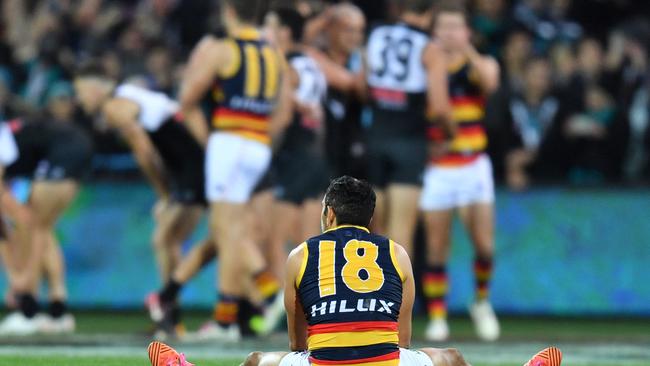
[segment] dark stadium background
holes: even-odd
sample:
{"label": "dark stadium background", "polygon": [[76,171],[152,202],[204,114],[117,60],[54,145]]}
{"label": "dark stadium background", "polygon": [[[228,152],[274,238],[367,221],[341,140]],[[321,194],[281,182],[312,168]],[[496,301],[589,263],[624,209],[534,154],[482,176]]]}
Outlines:
{"label": "dark stadium background", "polygon": [[[650,44],[650,2],[626,0],[505,1],[469,1],[478,49],[499,58],[504,72],[503,86],[490,100],[487,121],[490,134],[490,150],[499,184],[497,204],[497,264],[492,299],[499,314],[590,315],[650,315],[650,246],[650,227],[647,223],[650,188],[650,128],[634,129],[629,116],[647,111],[650,104],[635,104],[635,98],[648,90],[647,48]],[[5,19],[0,25],[0,118],[6,119],[27,114],[49,114],[57,101],[68,102],[72,95],[70,80],[79,61],[98,56],[107,68],[123,79],[139,80],[152,88],[174,94],[183,63],[191,48],[205,32],[220,32],[217,1],[185,0],[180,5],[173,1],[99,1],[95,10],[93,1],[82,1],[89,9],[69,5],[75,1],[26,1],[26,14],[7,17],[7,1],[2,1]],[[155,198],[140,176],[134,162],[117,136],[79,115],[74,119],[94,134],[97,153],[92,174],[80,196],[60,224],[58,232],[67,258],[71,306],[84,309],[140,309],[145,294],[158,285],[149,243],[152,225],[149,212]],[[532,55],[549,60],[555,74],[546,96],[559,101],[564,116],[599,113],[585,105],[585,84],[576,58],[586,39],[593,39],[602,49],[603,63],[620,51],[619,64],[608,64],[600,79],[589,81],[610,99],[604,136],[573,138],[562,132],[565,120],[558,118],[552,126],[560,131],[543,143],[544,149],[531,170],[531,185],[522,190],[511,190],[504,177],[504,158],[510,147],[503,137],[510,99],[519,93],[514,86],[522,76],[509,73],[518,69],[516,63]],[[450,306],[453,312],[463,311],[472,294],[469,244],[457,224],[455,228]],[[209,307],[213,300],[211,268],[183,292],[184,303],[197,307]],[[371,24],[394,17],[394,1],[355,1],[366,13]],[[616,37],[637,42],[643,57],[634,59],[629,50],[614,50]],[[604,75],[611,75],[616,79],[612,84]],[[548,27],[558,33],[549,37]],[[206,231],[204,225],[195,237]]]}

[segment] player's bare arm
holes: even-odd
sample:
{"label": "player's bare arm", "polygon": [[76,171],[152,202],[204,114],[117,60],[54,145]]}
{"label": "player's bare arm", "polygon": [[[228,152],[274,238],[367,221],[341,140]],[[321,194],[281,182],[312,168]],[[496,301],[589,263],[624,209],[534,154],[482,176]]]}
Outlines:
{"label": "player's bare arm", "polygon": [[179,100],[181,107],[181,112],[187,122],[188,128],[197,140],[204,146],[207,144],[208,132],[206,119],[200,108],[200,102],[213,84],[216,77],[225,70],[230,67],[233,57],[231,49],[224,41],[218,40],[210,36],[206,36],[200,42],[193,51],[186,68],[180,91]]}
{"label": "player's bare arm", "polygon": [[159,197],[166,198],[169,194],[169,190],[166,183],[164,166],[161,158],[155,149],[146,133],[137,121],[137,117],[139,110],[138,105],[132,101],[121,98],[114,98],[104,104],[103,111],[110,126],[118,130],[129,146],[138,164],[154,188]]}
{"label": "player's bare arm", "polygon": [[410,346],[412,330],[412,313],[415,296],[415,284],[411,262],[407,251],[399,244],[393,243],[399,267],[402,273],[403,279],[403,285],[402,304],[400,310],[400,314],[398,322],[399,336],[399,346],[403,348],[409,348]]}
{"label": "player's bare arm", "polygon": [[328,85],[333,88],[345,92],[357,92],[357,93],[365,88],[365,77],[363,73],[355,73],[348,70],[344,67],[338,64],[329,58],[323,52],[313,48],[307,48],[307,54],[315,60],[316,60],[327,80]]}
{"label": "player's bare arm", "polygon": [[275,139],[291,122],[294,110],[294,93],[299,83],[299,76],[293,68],[287,67],[282,75],[282,79],[278,96],[278,102],[271,117],[270,124],[270,134]]}
{"label": "player's bare arm", "polygon": [[285,302],[285,307],[287,315],[287,320],[289,339],[289,346],[291,351],[301,351],[307,349],[307,323],[302,306],[299,301],[296,290],[296,286],[302,265],[305,245],[300,245],[291,252],[288,258],[287,263],[284,298]]}
{"label": "player's bare arm", "polygon": [[495,92],[498,88],[500,83],[500,69],[497,61],[493,57],[482,55],[475,49],[473,45],[469,44],[465,50],[465,54],[472,68],[472,71],[477,78],[484,92],[488,94]]}
{"label": "player's bare arm", "polygon": [[442,125],[446,133],[450,138],[454,136],[456,128],[451,116],[451,107],[449,97],[447,75],[447,70],[444,53],[438,44],[431,42],[426,48],[423,53],[423,63],[427,72],[427,102],[430,114],[437,121]]}

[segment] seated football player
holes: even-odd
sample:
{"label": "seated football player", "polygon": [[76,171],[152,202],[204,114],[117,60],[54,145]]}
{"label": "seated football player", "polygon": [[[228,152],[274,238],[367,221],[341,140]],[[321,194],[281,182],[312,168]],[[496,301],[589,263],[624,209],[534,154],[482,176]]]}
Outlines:
{"label": "seated football player", "polygon": [[[402,246],[385,237],[373,234],[367,229],[374,212],[376,195],[368,183],[345,175],[331,182],[324,199],[321,222],[323,234],[307,240],[290,254],[287,263],[285,298],[291,352],[250,353],[242,366],[314,366],[339,364],[361,366],[467,366],[468,364],[457,350],[427,348],[410,350],[412,311],[415,289],[410,259]],[[172,364],[191,366],[184,356],[166,345],[154,341],[149,347],[149,354],[152,365],[157,366]],[[526,365],[545,366],[560,366],[562,353],[552,346],[535,355]]]}

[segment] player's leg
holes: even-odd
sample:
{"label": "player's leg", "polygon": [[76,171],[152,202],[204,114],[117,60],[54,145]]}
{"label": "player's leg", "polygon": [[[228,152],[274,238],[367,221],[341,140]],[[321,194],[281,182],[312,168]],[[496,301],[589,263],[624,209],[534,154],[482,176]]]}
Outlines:
{"label": "player's leg", "polygon": [[389,150],[389,169],[387,195],[388,210],[387,223],[387,233],[390,238],[399,243],[412,255],[415,230],[419,213],[418,204],[421,192],[422,179],[425,169],[427,154],[426,142],[409,139],[402,139],[386,145]]}
{"label": "player's leg", "polygon": [[49,295],[49,301],[47,317],[43,317],[41,327],[44,332],[53,333],[69,333],[74,332],[76,326],[74,317],[68,312],[66,304],[67,298],[67,289],[65,283],[65,263],[62,251],[59,242],[54,233],[51,233],[43,259],[43,270],[48,283]]}
{"label": "player's leg", "polygon": [[387,203],[389,208],[387,214],[387,236],[404,246],[408,253],[412,256],[414,235],[419,212],[418,207],[418,203],[420,195],[420,187],[408,184],[390,184],[387,190]]}
{"label": "player's leg", "polygon": [[[14,323],[15,328],[30,332],[38,330],[38,324],[33,320],[38,310],[38,306],[34,293],[41,275],[43,261],[50,244],[56,222],[75,197],[78,187],[77,183],[69,178],[59,181],[37,180],[33,185],[29,205],[32,215],[30,239],[23,243],[28,249],[24,264],[17,276],[15,283],[19,305],[23,319]],[[53,264],[54,280],[53,287],[56,291],[51,298],[52,303],[56,302],[58,310],[65,314],[65,286],[63,274],[65,272],[62,258],[55,255],[51,260]],[[13,328],[8,324],[8,328]]]}
{"label": "player's leg", "polygon": [[293,237],[292,232],[300,221],[299,217],[300,209],[296,204],[280,199],[275,202],[271,219],[273,223],[271,246],[270,250],[268,254],[270,260],[269,264],[278,278],[284,278],[284,267],[286,260],[286,248],[287,244]]}
{"label": "player's leg", "polygon": [[476,291],[475,301],[470,308],[470,313],[474,322],[478,336],[483,340],[492,341],[498,339],[500,332],[499,324],[489,300],[489,286],[492,278],[494,250],[494,193],[492,177],[492,170],[488,158],[484,156],[466,168],[469,173],[465,181],[475,181],[466,192],[463,199],[467,204],[460,209],[460,216],[475,248],[474,270]]}
{"label": "player's leg", "polygon": [[[420,350],[420,351],[427,355],[431,361],[432,365],[439,366],[470,366],[470,364],[465,361],[461,353],[457,349],[449,348],[444,349],[430,348],[424,348]],[[412,365],[416,365],[416,363],[412,363]]]}
{"label": "player's leg", "polygon": [[[279,366],[285,357],[291,354],[287,352],[251,352],[240,366]],[[287,365],[291,365],[302,366],[304,363],[298,363],[294,362],[292,363],[284,363]],[[306,363],[305,366],[309,366],[309,363]]]}
{"label": "player's leg", "polygon": [[423,212],[423,217],[426,239],[426,265],[422,279],[423,293],[427,301],[429,323],[425,335],[427,340],[436,342],[445,341],[449,336],[449,329],[447,321],[447,309],[446,298],[448,290],[447,264],[450,247],[450,238],[455,200],[454,187],[449,186],[448,170],[429,165],[425,173],[423,190],[420,200],[420,208]]}
{"label": "player's leg", "polygon": [[[301,221],[302,233],[301,238],[305,238],[304,239],[313,237],[317,235],[321,232],[320,222],[322,207],[322,198],[318,199],[308,199],[304,201],[301,207],[301,212],[300,217]],[[286,258],[286,252],[285,255]]]}

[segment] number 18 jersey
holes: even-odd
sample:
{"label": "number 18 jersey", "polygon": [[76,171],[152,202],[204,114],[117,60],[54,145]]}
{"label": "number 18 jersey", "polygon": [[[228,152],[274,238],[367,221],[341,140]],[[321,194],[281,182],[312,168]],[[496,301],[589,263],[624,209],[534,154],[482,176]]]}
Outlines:
{"label": "number 18 jersey", "polygon": [[371,234],[365,228],[353,226],[340,226],[302,243],[304,256],[301,271],[296,282],[298,292],[308,323],[308,345],[311,365],[336,365],[397,366],[399,362],[398,331],[398,320],[402,297],[403,275],[398,265],[395,253],[395,243],[384,237]]}
{"label": "number 18 jersey", "polygon": [[394,25],[385,25],[375,28],[371,33],[368,40],[367,49],[368,71],[367,80],[370,90],[373,113],[373,122],[371,131],[387,137],[402,136],[422,136],[426,128],[426,107],[427,77],[426,70],[423,64],[423,53],[431,38],[424,31],[404,23],[399,23]]}

